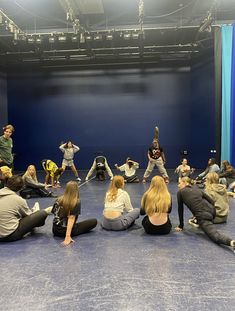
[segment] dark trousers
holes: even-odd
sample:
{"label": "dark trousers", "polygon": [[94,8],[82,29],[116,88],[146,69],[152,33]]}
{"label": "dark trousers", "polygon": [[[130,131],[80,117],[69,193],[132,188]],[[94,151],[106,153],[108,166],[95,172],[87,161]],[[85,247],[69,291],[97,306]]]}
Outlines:
{"label": "dark trousers", "polygon": [[[77,223],[74,224],[71,234],[72,238],[74,236],[82,235],[81,234],[87,233],[97,226],[97,220],[95,219],[90,219]],[[53,226],[52,230],[54,235],[60,237],[65,237],[66,233],[67,227],[63,227],[59,226],[53,224]]]}
{"label": "dark trousers", "polygon": [[129,183],[139,182],[139,179],[137,175],[133,175],[128,177],[125,175],[123,177],[126,182]]}
{"label": "dark trousers", "polygon": [[20,194],[23,198],[36,197],[46,197],[50,196],[50,192],[46,189],[44,188],[35,188],[27,186],[28,187],[23,188],[20,192]]}
{"label": "dark trousers", "polygon": [[212,206],[211,210],[204,210],[200,213],[197,215],[195,215],[197,219],[197,221],[200,226],[200,227],[211,240],[217,244],[222,244],[230,246],[230,241],[231,243],[232,239],[223,234],[218,231],[217,231],[216,227],[213,222],[214,219],[216,214],[215,210],[216,209]]}
{"label": "dark trousers", "polygon": [[0,239],[0,242],[11,242],[19,240],[23,238],[25,234],[26,234],[32,231],[35,227],[39,227],[43,226],[48,215],[44,210],[40,210],[30,215],[25,217],[19,221],[19,223],[18,227],[13,233],[6,237]]}
{"label": "dark trousers", "polygon": [[145,231],[148,234],[158,235],[162,235],[169,234],[171,230],[172,226],[171,222],[168,216],[168,219],[166,223],[161,225],[153,225],[150,221],[148,216],[145,216],[143,220],[142,219],[142,224]]}

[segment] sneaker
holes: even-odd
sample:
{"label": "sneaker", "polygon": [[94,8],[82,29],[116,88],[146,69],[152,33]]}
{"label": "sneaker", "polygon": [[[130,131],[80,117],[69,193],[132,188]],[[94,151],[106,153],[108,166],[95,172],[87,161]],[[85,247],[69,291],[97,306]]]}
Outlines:
{"label": "sneaker", "polygon": [[53,206],[50,206],[44,209],[48,215],[51,214],[52,214]]}
{"label": "sneaker", "polygon": [[38,202],[36,202],[31,210],[32,210],[33,214],[34,213],[40,210],[40,207]]}
{"label": "sneaker", "polygon": [[231,241],[231,246],[234,253],[235,253],[235,240]]}
{"label": "sneaker", "polygon": [[146,181],[146,178],[143,178],[142,183],[146,183],[147,179]]}
{"label": "sneaker", "polygon": [[198,228],[199,227],[199,223],[198,225],[196,217],[194,217],[188,220],[188,221],[190,225],[195,227]]}
{"label": "sneaker", "polygon": [[81,182],[81,178],[77,177],[76,180],[80,182]]}

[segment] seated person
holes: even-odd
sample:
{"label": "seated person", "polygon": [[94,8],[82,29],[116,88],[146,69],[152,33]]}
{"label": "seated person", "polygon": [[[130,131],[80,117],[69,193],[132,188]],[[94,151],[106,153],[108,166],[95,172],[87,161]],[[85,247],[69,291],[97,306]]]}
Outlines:
{"label": "seated person", "polygon": [[6,183],[8,178],[12,177],[12,172],[11,168],[10,168],[7,166],[1,166],[0,169],[0,189],[4,187]]}
{"label": "seated person", "polygon": [[58,168],[58,167],[53,161],[48,159],[43,159],[41,163],[43,168],[46,173],[45,182],[46,186],[49,186],[49,181],[51,178],[51,186],[54,187],[59,187],[59,181],[58,181],[60,177],[63,172],[63,168]]}
{"label": "seated person", "polygon": [[0,189],[0,242],[10,242],[22,239],[24,235],[32,231],[36,227],[43,226],[48,215],[51,211],[52,207],[49,207],[43,210],[40,210],[39,205],[36,211],[31,210],[28,206],[25,200],[16,193],[21,190],[24,184],[22,176],[13,176],[7,180],[6,187]]}
{"label": "seated person", "polygon": [[113,176],[113,174],[109,166],[105,157],[101,155],[98,155],[94,160],[92,166],[89,171],[85,179],[87,182],[89,179],[91,175],[92,177],[93,172],[96,171],[96,178],[100,181],[104,181],[105,179],[105,172],[107,171],[108,174],[111,180],[112,180]]}
{"label": "seated person", "polygon": [[235,170],[231,164],[226,160],[223,160],[221,164],[221,171],[219,173],[220,183],[222,183],[226,185],[226,187],[230,188],[230,186],[235,180]]}
{"label": "seated person", "polygon": [[183,160],[182,158],[181,164],[175,169],[175,173],[178,174],[178,180],[179,182],[182,177],[188,177],[193,173],[194,169],[191,169],[190,166],[189,166],[186,158],[184,158]]}
{"label": "seated person", "polygon": [[215,172],[218,173],[220,172],[220,168],[219,167],[216,163],[216,162],[215,158],[211,158],[208,160],[208,164],[206,169],[202,173],[197,176],[196,180],[197,182],[199,181],[200,183],[205,181],[206,175],[211,172]]}
{"label": "seated person", "polygon": [[126,163],[120,166],[119,167],[116,163],[115,165],[116,169],[121,170],[119,171],[124,171],[125,173],[123,177],[124,177],[125,182],[130,183],[139,182],[139,179],[137,175],[136,174],[136,169],[140,168],[139,167],[139,163],[138,163],[134,161],[129,157],[126,159]]}
{"label": "seated person", "polygon": [[20,195],[24,198],[28,199],[31,197],[38,197],[36,196],[43,197],[52,197],[54,196],[53,193],[48,191],[45,187],[46,185],[42,183],[38,182],[37,178],[36,169],[34,165],[29,165],[27,169],[27,170],[23,176],[24,184],[24,188],[20,191]]}
{"label": "seated person", "polygon": [[217,173],[213,172],[207,174],[205,186],[205,192],[211,197],[214,202],[215,210],[216,208],[216,216],[213,220],[213,223],[223,223],[227,221],[227,217],[229,212],[229,206],[228,197],[226,189],[226,186],[222,184],[219,184],[219,176]]}
{"label": "seated person", "polygon": [[53,207],[52,212],[55,216],[53,222],[53,235],[64,238],[63,245],[66,246],[75,241],[71,238],[88,232],[97,226],[97,219],[89,219],[81,222],[77,222],[78,217],[80,214],[81,209],[81,205],[78,185],[76,181],[71,181],[66,184],[65,193],[56,201]]}
{"label": "seated person", "polygon": [[144,228],[146,233],[149,234],[161,235],[170,233],[172,227],[171,222],[169,217],[169,213],[171,212],[172,207],[172,203],[171,196],[168,190],[163,178],[159,176],[156,176],[152,178],[150,186],[148,190],[144,194],[141,201],[141,207],[140,214],[143,215],[148,214],[143,218],[142,224]]}
{"label": "seated person", "polygon": [[116,231],[124,230],[128,228],[133,225],[135,221],[139,216],[140,210],[137,208],[134,209],[132,206],[129,195],[124,189],[125,184],[123,176],[114,176],[110,187],[105,197],[104,209],[103,214],[102,227],[107,230],[111,230]]}

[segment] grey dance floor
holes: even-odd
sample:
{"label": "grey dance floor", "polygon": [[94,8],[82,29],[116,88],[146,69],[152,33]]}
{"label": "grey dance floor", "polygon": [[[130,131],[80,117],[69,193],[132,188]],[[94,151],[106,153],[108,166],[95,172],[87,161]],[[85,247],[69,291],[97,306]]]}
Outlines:
{"label": "grey dance floor", "polygon": [[[74,243],[67,247],[62,247],[60,238],[54,238],[51,232],[52,221],[53,217],[49,216],[44,227],[36,229],[36,235],[30,235],[18,242],[0,244],[1,287],[0,304],[0,310],[70,310],[137,311],[164,310],[168,311],[185,310],[235,310],[235,254],[228,248],[219,246],[210,241],[200,229],[193,228],[186,224],[184,232],[180,233],[172,231],[169,235],[160,237],[146,235],[141,227],[141,216],[132,228],[123,232],[111,232],[103,230],[99,224],[93,232],[76,237]],[[80,187],[82,207],[82,214],[80,220],[96,217],[100,221],[102,217],[104,196],[110,181],[98,182],[94,180]],[[139,207],[141,197],[149,184],[127,184],[126,189],[129,193],[134,207]],[[218,229],[235,238],[235,199],[230,199],[231,210],[227,224],[217,225]],[[174,228],[178,223],[177,206],[176,201],[177,183],[174,179],[168,186],[173,198],[173,210],[170,217]],[[54,199],[41,198],[28,200],[28,204],[32,207],[35,201],[39,201],[42,209],[52,204]],[[62,193],[64,185],[72,176],[68,171],[61,177],[62,189],[56,190],[58,194]],[[190,212],[185,209],[185,220],[190,217]],[[85,172],[81,175],[84,179]]]}

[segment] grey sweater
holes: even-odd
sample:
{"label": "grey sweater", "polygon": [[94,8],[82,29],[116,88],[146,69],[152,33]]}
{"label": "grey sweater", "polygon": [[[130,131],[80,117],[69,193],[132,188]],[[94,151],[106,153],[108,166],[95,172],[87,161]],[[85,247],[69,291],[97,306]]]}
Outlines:
{"label": "grey sweater", "polygon": [[19,224],[19,221],[26,216],[32,214],[32,212],[28,206],[25,200],[18,195],[7,187],[3,187],[5,188],[0,189],[0,238],[6,237],[7,236],[14,232],[17,228]]}

